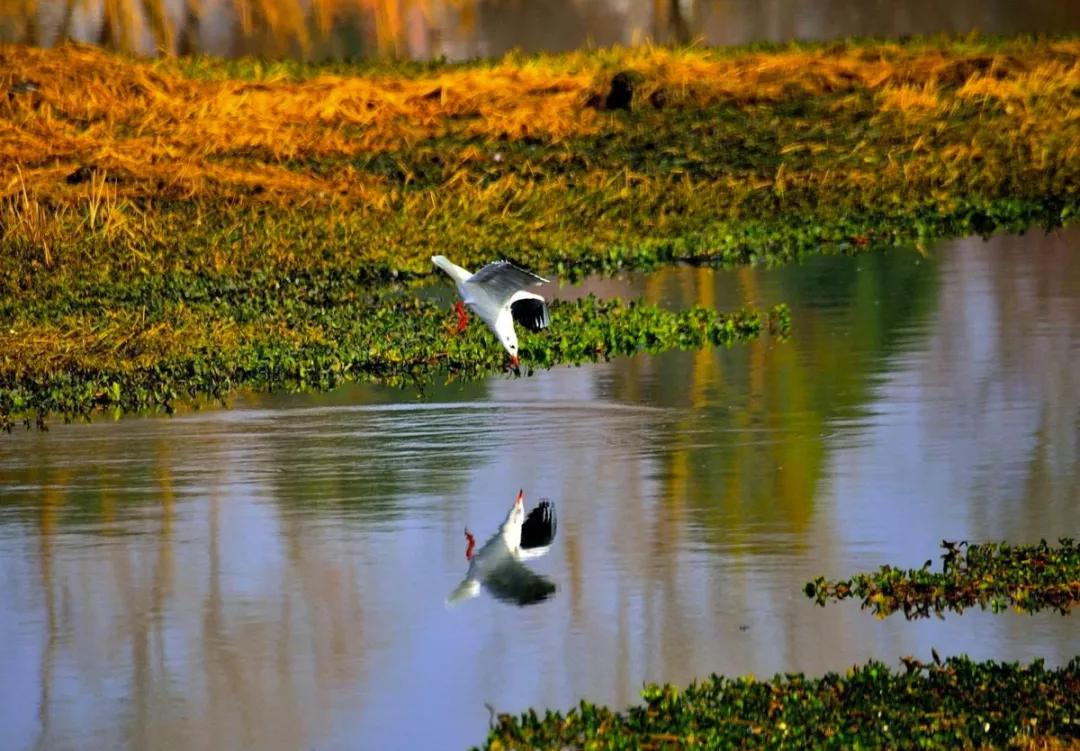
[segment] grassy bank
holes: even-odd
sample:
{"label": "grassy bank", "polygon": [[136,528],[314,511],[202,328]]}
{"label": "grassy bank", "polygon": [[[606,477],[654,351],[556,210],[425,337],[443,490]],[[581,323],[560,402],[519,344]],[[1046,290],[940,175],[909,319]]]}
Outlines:
{"label": "grassy bank", "polygon": [[[271,385],[283,371],[317,386],[351,378],[400,378],[403,361],[416,379],[459,363],[431,355],[450,347],[432,340],[443,329],[433,318],[387,325],[350,324],[348,314],[388,319],[402,298],[387,289],[432,273],[428,257],[437,250],[470,267],[500,256],[564,278],[675,262],[782,263],[813,251],[838,251],[1067,222],[1080,205],[1080,40],[970,39],[780,47],[766,50],[624,49],[458,65],[332,66],[191,60],[140,61],[75,46],[48,51],[0,45],[0,417],[169,404],[173,395],[216,394],[217,385]],[[586,345],[588,332],[565,320],[561,333]],[[210,369],[222,378],[180,377]]]}

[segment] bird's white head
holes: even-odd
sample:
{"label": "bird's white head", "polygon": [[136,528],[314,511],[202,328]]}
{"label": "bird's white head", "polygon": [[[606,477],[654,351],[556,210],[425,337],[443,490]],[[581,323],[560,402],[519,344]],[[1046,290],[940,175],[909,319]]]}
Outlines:
{"label": "bird's white head", "polygon": [[514,368],[519,367],[518,348],[518,342],[516,332],[512,326],[502,333],[500,341],[511,357],[511,363]]}
{"label": "bird's white head", "polygon": [[522,527],[525,519],[524,502],[524,495],[523,490],[519,490],[515,501],[507,516],[500,530],[504,540],[508,548],[513,551],[520,547],[521,535]]}

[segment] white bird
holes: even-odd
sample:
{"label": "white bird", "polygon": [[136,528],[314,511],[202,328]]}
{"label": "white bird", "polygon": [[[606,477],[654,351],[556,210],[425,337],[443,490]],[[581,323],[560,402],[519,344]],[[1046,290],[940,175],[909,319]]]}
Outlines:
{"label": "white bird", "polygon": [[548,500],[543,500],[526,515],[524,509],[524,493],[521,489],[501,528],[478,550],[474,551],[475,538],[469,531],[465,531],[467,542],[466,557],[469,561],[468,571],[464,579],[447,597],[447,605],[477,596],[482,585],[496,598],[522,605],[534,604],[546,599],[555,591],[555,584],[524,566],[521,561],[541,556],[549,550],[556,531],[556,518],[553,504]]}
{"label": "white bird", "polygon": [[458,316],[457,333],[463,331],[467,324],[465,304],[484,321],[510,355],[512,367],[518,368],[518,342],[514,324],[515,320],[531,331],[543,330],[549,323],[548,308],[543,297],[526,289],[549,281],[517,267],[507,261],[497,261],[486,265],[474,273],[452,263],[443,255],[432,256],[432,262],[452,278],[462,299],[455,306]]}

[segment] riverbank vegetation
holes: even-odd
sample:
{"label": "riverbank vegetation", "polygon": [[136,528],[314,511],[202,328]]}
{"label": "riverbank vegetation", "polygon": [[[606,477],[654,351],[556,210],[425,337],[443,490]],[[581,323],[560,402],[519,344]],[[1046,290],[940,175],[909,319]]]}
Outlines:
{"label": "riverbank vegetation", "polygon": [[793,673],[767,680],[713,676],[681,690],[671,686],[647,686],[642,693],[643,704],[619,713],[584,701],[565,714],[550,711],[542,717],[531,711],[519,716],[499,715],[484,746],[490,751],[542,749],[649,749],[707,748],[1075,748],[1080,741],[1076,696],[1080,695],[1080,657],[1059,669],[1047,669],[1041,661],[1026,665],[954,658],[926,663],[907,657],[901,671],[876,662],[814,679]]}
{"label": "riverbank vegetation", "polygon": [[[506,369],[506,354],[479,321],[457,335],[448,308],[414,298],[389,296],[370,301],[352,289],[323,288],[305,284],[308,294],[278,301],[275,286],[247,288],[222,297],[183,300],[136,312],[135,322],[124,311],[102,316],[85,308],[71,309],[56,327],[84,331],[88,341],[73,341],[44,362],[23,355],[34,343],[4,353],[5,360],[18,364],[13,385],[0,391],[0,427],[10,431],[18,414],[29,428],[32,414],[40,427],[45,415],[84,416],[97,409],[119,413],[153,409],[173,410],[177,404],[196,404],[203,399],[225,400],[236,388],[275,389],[329,389],[350,380],[422,385],[435,369],[462,377],[480,377]],[[765,330],[784,337],[790,326],[787,308],[781,304],[765,314],[746,310],[726,315],[700,306],[676,313],[647,304],[590,298],[550,305],[551,330],[535,334],[523,331],[520,338],[526,369],[601,360],[617,355],[719,346],[756,338]],[[207,321],[218,321],[225,306],[230,322],[217,329],[206,329]],[[150,318],[149,335],[138,334]]]}
{"label": "riverbank vegetation", "polygon": [[908,619],[940,616],[947,611],[959,612],[974,606],[999,612],[1009,609],[1030,613],[1049,608],[1067,615],[1080,600],[1080,546],[1072,539],[1062,537],[1054,547],[1044,540],[1034,545],[1011,545],[1000,543],[970,545],[966,542],[943,542],[942,572],[933,572],[929,559],[921,569],[903,569],[885,565],[875,572],[857,574],[850,579],[833,581],[820,577],[806,584],[805,593],[819,605],[859,597],[862,606],[882,618],[901,610]]}
{"label": "riverbank vegetation", "polygon": [[[387,324],[411,293],[407,285],[432,273],[429,256],[443,251],[467,267],[501,257],[564,280],[673,263],[784,263],[814,252],[851,252],[938,237],[1059,225],[1075,216],[1080,198],[1080,40],[973,39],[860,42],[738,50],[633,48],[460,64],[312,65],[195,59],[139,60],[72,45],[50,50],[0,46],[0,398],[1,418],[85,413],[96,405],[128,409],[173,403],[173,397],[282,382],[271,372],[311,386],[401,374],[400,364],[379,354],[394,350],[417,379],[458,366],[430,339],[442,330],[432,317]],[[563,322],[558,334],[588,342],[575,323]],[[348,314],[380,319],[385,325],[346,322]],[[217,380],[185,374],[227,371]],[[341,348],[329,359],[311,352]]]}

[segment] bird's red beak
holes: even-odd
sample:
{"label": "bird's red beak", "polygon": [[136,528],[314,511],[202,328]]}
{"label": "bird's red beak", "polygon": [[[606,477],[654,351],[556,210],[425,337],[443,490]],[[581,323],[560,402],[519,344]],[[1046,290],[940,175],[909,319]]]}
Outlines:
{"label": "bird's red beak", "polygon": [[512,367],[517,368],[519,367],[519,360],[518,356],[512,354],[511,359],[511,363]]}
{"label": "bird's red beak", "polygon": [[522,505],[524,497],[523,489],[519,489],[519,493],[518,493],[516,498],[515,505]]}

